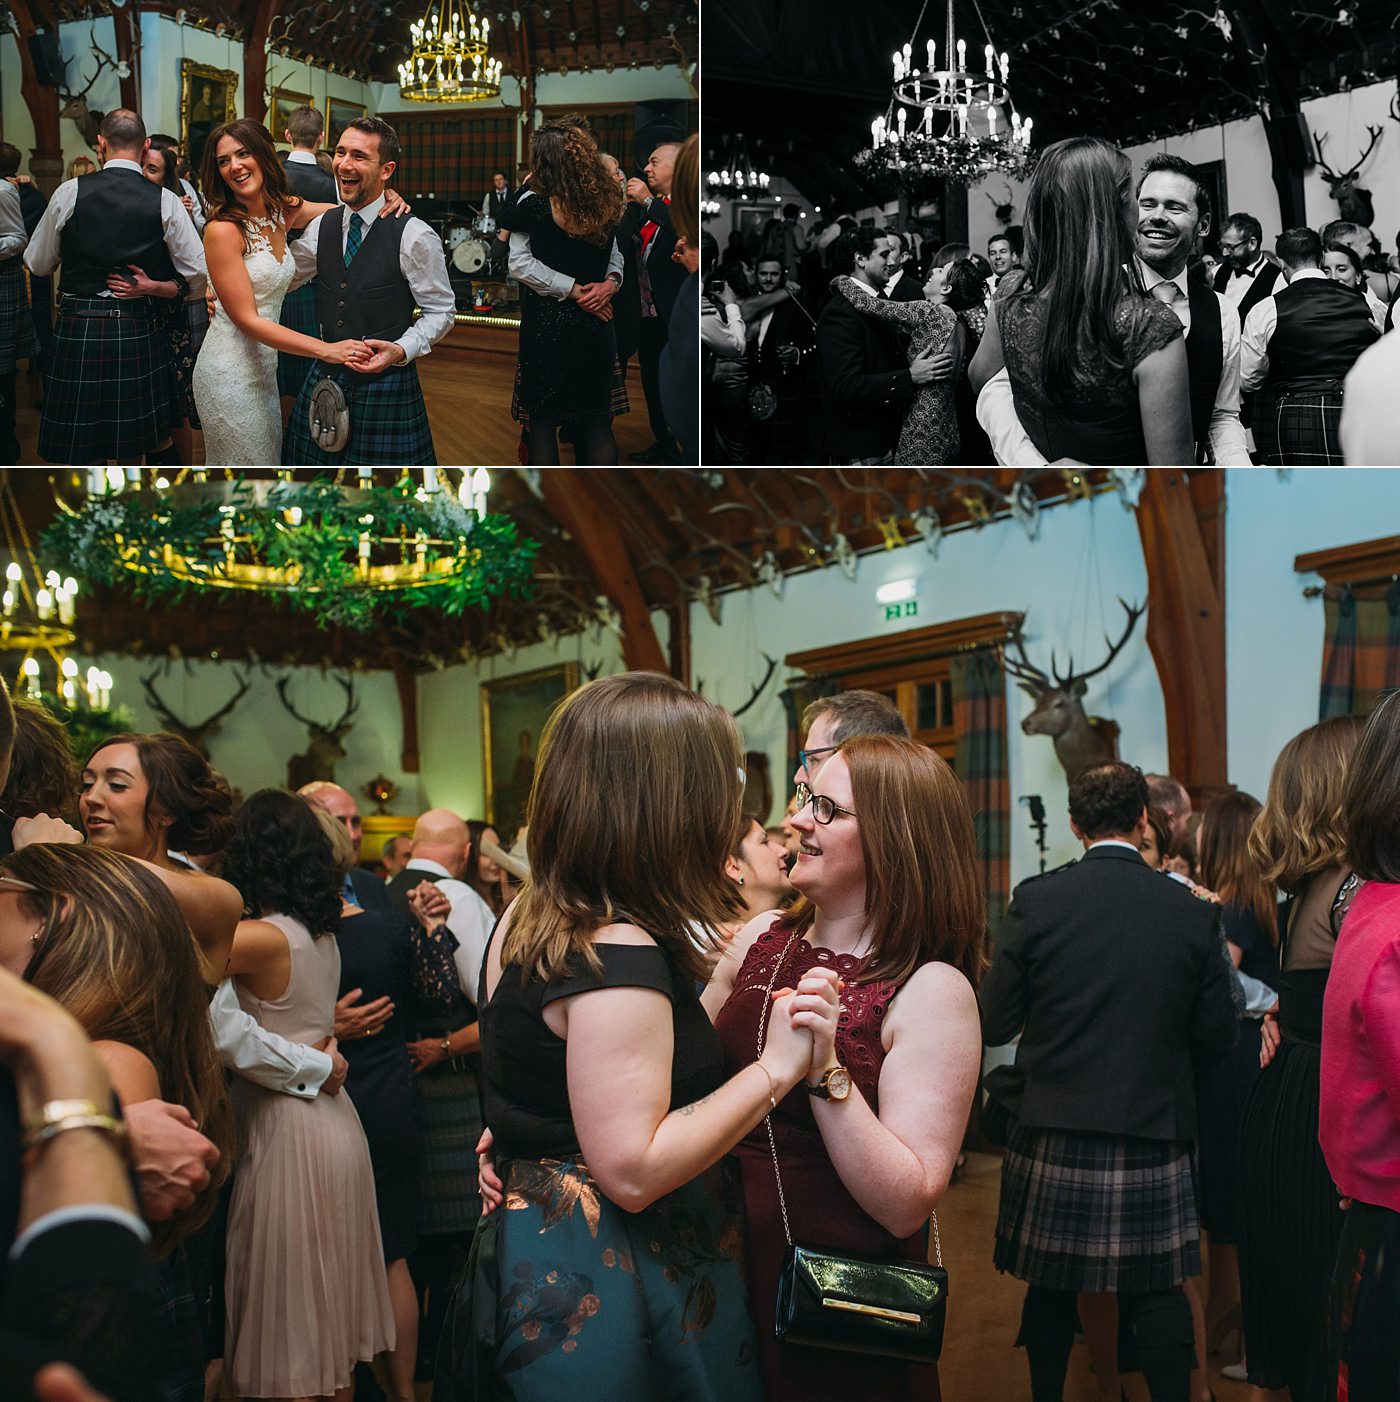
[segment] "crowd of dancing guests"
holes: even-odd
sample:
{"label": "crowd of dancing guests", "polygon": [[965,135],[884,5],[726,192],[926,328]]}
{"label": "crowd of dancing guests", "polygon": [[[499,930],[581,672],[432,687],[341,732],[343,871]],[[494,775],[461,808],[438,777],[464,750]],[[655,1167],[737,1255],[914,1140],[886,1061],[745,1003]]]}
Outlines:
{"label": "crowd of dancing guests", "polygon": [[[331,136],[334,158],[319,150],[325,132],[322,114],[308,105],[290,113],[282,157],[265,125],[245,118],[211,130],[196,172],[169,135],[149,135],[139,114],[121,108],[104,116],[97,139],[100,167],[75,168],[49,199],[18,175],[20,152],[0,143],[0,266],[0,454],[17,461],[15,366],[26,359],[43,384],[38,454],[57,463],[364,465],[434,463],[435,449],[416,364],[452,330],[456,305],[440,233],[413,215],[391,184],[402,155],[396,129],[377,117],[359,117]],[[581,463],[616,463],[612,418],[628,411],[625,368],[636,355],[655,441],[636,460],[659,464],[691,461],[698,438],[695,333],[699,313],[696,139],[660,133],[642,175],[630,178],[598,145],[582,116],[548,121],[531,136],[530,168],[516,191],[495,191],[493,207],[522,296],[520,347],[512,414],[521,426],[521,458],[540,465],[558,462],[561,436]]]}
{"label": "crowd of dancing guests", "polygon": [[1236,1338],[1228,1374],[1301,1401],[1395,1397],[1400,1070],[1400,695],[1304,730],[1278,756],[1264,802],[1233,790],[1211,798],[1198,819],[1180,782],[1112,761],[1071,781],[1068,819],[1084,857],[1017,886],[988,960],[973,824],[960,782],[879,694],[840,692],[808,707],[790,814],[778,831],[742,814],[742,748],[731,716],[668,677],[634,672],[589,683],[560,704],[544,731],[528,811],[528,848],[442,809],[423,813],[388,879],[360,865],[361,820],[351,795],[331,782],[253,794],[234,810],[227,784],[192,747],[169,735],[116,735],[75,764],[63,729],[35,704],[0,705],[8,852],[0,866],[0,1225],[13,1243],[0,1315],[0,1375],[43,1402],[199,1399],[218,1370],[227,1394],[247,1398],[413,1397],[415,1375],[432,1378],[435,1402],[580,1396],[811,1399],[938,1397],[936,1365],[779,1340],[780,1278],[793,1242],[892,1264],[929,1261],[988,1048],[1016,1041],[1014,1060],[987,1077],[983,1130],[1005,1144],[993,1261],[1027,1286],[1020,1329],[1035,1402],[1062,1398],[1075,1333],[1083,1332],[1104,1402],[1138,1369],[1157,1402],[1206,1402],[1208,1357]]}
{"label": "crowd of dancing guests", "polygon": [[984,258],[962,243],[934,248],[915,232],[844,218],[807,233],[795,205],[752,241],[736,231],[723,254],[712,238],[704,247],[707,431],[713,459],[735,463],[1160,465],[1209,462],[1220,466],[1394,463],[1400,444],[1385,398],[1400,364],[1400,342],[1377,343],[1393,329],[1400,292],[1400,252],[1387,255],[1370,229],[1344,220],[1281,231],[1271,250],[1254,215],[1213,211],[1206,180],[1183,158],[1158,153],[1134,173],[1128,158],[1105,141],[1078,137],[1045,149],[1026,192],[1024,222],[993,235]]}

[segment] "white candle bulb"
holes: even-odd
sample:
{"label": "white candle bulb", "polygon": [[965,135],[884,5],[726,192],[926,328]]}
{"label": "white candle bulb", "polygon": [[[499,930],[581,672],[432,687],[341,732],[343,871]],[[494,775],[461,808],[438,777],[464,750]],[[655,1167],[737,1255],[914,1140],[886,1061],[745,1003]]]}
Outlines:
{"label": "white candle bulb", "polygon": [[956,43],[957,53],[957,67],[959,71],[965,70],[966,64],[965,58],[966,44],[964,40],[960,39]]}
{"label": "white candle bulb", "polygon": [[1031,139],[1031,128],[1033,123],[1031,118],[1027,118],[1023,124],[1022,135],[1024,144],[1028,147]]}
{"label": "white candle bulb", "polygon": [[63,584],[64,588],[70,596],[75,597],[79,591],[79,587],[76,580],[70,576],[64,579]]}
{"label": "white candle bulb", "polygon": [[992,45],[989,43],[985,45],[984,52],[987,78],[991,78],[994,74],[994,50]]}
{"label": "white candle bulb", "polygon": [[64,677],[70,679],[78,676],[78,665],[74,659],[70,658],[64,658],[61,664],[61,672]]}
{"label": "white candle bulb", "polygon": [[1000,74],[1003,85],[1008,81],[1009,67],[1009,58],[1006,52],[1000,53]]}
{"label": "white candle bulb", "polygon": [[995,140],[997,133],[997,109],[994,107],[988,109],[988,118],[989,136]]}
{"label": "white candle bulb", "polygon": [[897,118],[901,136],[903,135],[905,129],[907,117],[907,112],[905,108],[901,106],[898,112]]}
{"label": "white candle bulb", "polygon": [[928,72],[932,73],[936,67],[936,45],[934,40],[930,39],[927,43]]}
{"label": "white candle bulb", "polygon": [[54,603],[53,596],[47,588],[42,588],[36,592],[35,601],[38,614],[41,621],[46,621],[52,616]]}
{"label": "white candle bulb", "polygon": [[894,79],[897,83],[902,78],[901,67],[901,55],[897,52],[893,54],[893,67]]}
{"label": "white candle bulb", "polygon": [[19,564],[12,560],[6,567],[6,579],[15,584],[22,579],[22,570]]}
{"label": "white candle bulb", "polygon": [[907,43],[903,45],[902,52],[903,61],[906,71],[910,69],[911,65],[911,45]]}
{"label": "white candle bulb", "polygon": [[12,589],[6,589],[0,599],[0,607],[3,607],[3,613],[8,618],[13,612],[15,605],[15,595]]}

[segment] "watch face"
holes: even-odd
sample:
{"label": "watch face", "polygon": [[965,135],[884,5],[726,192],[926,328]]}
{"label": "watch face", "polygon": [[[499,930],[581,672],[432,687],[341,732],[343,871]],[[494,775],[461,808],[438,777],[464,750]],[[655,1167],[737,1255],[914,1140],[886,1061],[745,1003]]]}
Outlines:
{"label": "watch face", "polygon": [[837,1068],[829,1073],[827,1080],[827,1088],[830,1098],[834,1100],[843,1100],[849,1096],[852,1084],[849,1072],[844,1068]]}

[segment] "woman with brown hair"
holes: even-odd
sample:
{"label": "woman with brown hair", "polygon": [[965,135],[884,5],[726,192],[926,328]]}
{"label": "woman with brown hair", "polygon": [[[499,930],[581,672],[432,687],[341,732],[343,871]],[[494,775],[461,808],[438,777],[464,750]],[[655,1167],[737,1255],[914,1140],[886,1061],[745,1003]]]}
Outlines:
{"label": "woman with brown hair", "polygon": [[1323,721],[1292,738],[1275,761],[1264,806],[1255,818],[1248,840],[1249,853],[1259,874],[1289,897],[1280,945],[1281,971],[1277,982],[1281,1044],[1259,1075],[1245,1107],[1240,1136],[1242,1172],[1249,1189],[1243,1205],[1240,1271],[1249,1381],[1261,1389],[1289,1388],[1293,1402],[1320,1402],[1327,1394],[1327,1298],[1344,1220],[1318,1140],[1323,1002],[1341,923],[1359,884],[1348,860],[1342,820],[1346,775],[1365,719],[1347,715]]}
{"label": "woman with brown hair", "polygon": [[[803,786],[805,804],[790,820],[802,839],[791,882],[803,897],[788,915],[755,919],[731,944],[704,995],[731,1070],[745,1065],[779,1020],[769,1018],[770,991],[797,987],[799,1009],[812,1009],[813,1057],[805,1082],[776,1104],[768,1123],[753,1126],[738,1147],[748,1228],[747,1258],[764,1390],[769,1402],[848,1402],[855,1397],[937,1399],[937,1370],[876,1357],[782,1344],[773,1336],[777,1282],[788,1240],[892,1260],[928,1261],[926,1225],[954,1170],[982,1061],[980,1021],[973,984],[982,969],[985,908],[978,879],[972,820],[959,782],[945,762],[915,741],[883,735],[850,739],[823,763],[815,789]],[[820,975],[840,976],[839,999],[827,996]]]}
{"label": "woman with brown hair", "polygon": [[[1243,1176],[1240,1152],[1240,1131],[1244,1108],[1259,1073],[1260,1025],[1258,1013],[1240,1017],[1239,1037],[1231,1054],[1197,1073],[1199,1179],[1198,1190],[1201,1226],[1209,1241],[1209,1292],[1204,1309],[1208,1352],[1215,1352],[1240,1322],[1239,1245],[1246,1201],[1253,1187]],[[1231,959],[1238,970],[1272,989],[1276,985],[1278,969],[1277,895],[1273,883],[1263,876],[1249,851],[1249,835],[1262,805],[1248,793],[1236,792],[1217,797],[1206,809],[1200,826],[1198,870],[1201,885],[1218,895]]]}
{"label": "woman with brown hair", "polygon": [[31,844],[3,859],[0,892],[14,894],[21,918],[0,922],[0,962],[68,1009],[89,1035],[123,1105],[164,1097],[183,1105],[220,1152],[221,1170],[186,1212],[151,1226],[162,1294],[160,1347],[166,1388],[181,1402],[198,1402],[204,1391],[204,1359],[188,1265],[181,1244],[209,1219],[232,1157],[233,1135],[230,1108],[212,1037],[198,958],[180,909],[151,868],[113,853],[67,843]]}
{"label": "woman with brown hair", "polygon": [[552,274],[549,280],[533,274],[523,281],[516,419],[528,418],[527,443],[531,466],[559,463],[558,429],[571,423],[577,462],[597,465],[616,464],[617,452],[611,426],[617,345],[613,330],[611,300],[623,280],[613,235],[623,211],[619,188],[604,166],[588,123],[576,115],[549,120],[531,137],[531,171],[525,186],[501,214],[501,226],[511,232],[512,272],[533,262]]}
{"label": "woman with brown hair", "polygon": [[529,807],[531,878],[493,936],[485,967],[481,1016],[486,1108],[507,1206],[482,1221],[433,1394],[442,1402],[455,1396],[685,1398],[756,1402],[761,1393],[739,1257],[738,1202],[716,1164],[811,1067],[812,1038],[791,995],[777,1001],[766,1046],[726,1079],[721,1044],[693,989],[704,968],[692,924],[717,930],[738,904],[722,873],[740,822],[742,752],[731,717],[669,677],[635,671],[590,683],[567,698],[545,726]]}
{"label": "woman with brown hair", "polygon": [[[205,463],[211,465],[281,462],[282,419],[276,380],[277,350],[353,367],[374,355],[363,341],[326,342],[279,325],[281,305],[296,272],[287,250],[287,239],[334,205],[309,203],[292,194],[269,132],[258,122],[241,119],[215,127],[205,143],[201,187],[212,203],[204,237],[209,276],[219,304],[194,370],[194,394],[205,433]],[[392,193],[382,215],[408,211],[402,200]]]}
{"label": "woman with brown hair", "polygon": [[505,875],[502,869],[484,850],[482,841],[487,840],[499,848],[501,838],[493,825],[477,820],[468,820],[466,824],[470,838],[464,881],[480,896],[497,920],[505,909],[506,901],[504,891]]}

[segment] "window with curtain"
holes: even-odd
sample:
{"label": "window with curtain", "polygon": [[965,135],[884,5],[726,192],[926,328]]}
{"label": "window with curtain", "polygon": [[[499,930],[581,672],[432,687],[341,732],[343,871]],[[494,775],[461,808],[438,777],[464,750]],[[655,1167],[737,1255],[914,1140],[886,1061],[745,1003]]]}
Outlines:
{"label": "window with curtain", "polygon": [[955,756],[954,767],[961,781],[972,813],[981,880],[987,904],[989,945],[994,945],[999,925],[1009,900],[1010,870],[1010,793],[1007,742],[1006,680],[999,650],[989,648],[954,656],[950,661]]}
{"label": "window with curtain", "polygon": [[1350,714],[1368,714],[1384,691],[1400,687],[1400,582],[1393,581],[1387,586],[1330,585],[1324,592],[1326,617],[1319,713],[1321,719]]}

